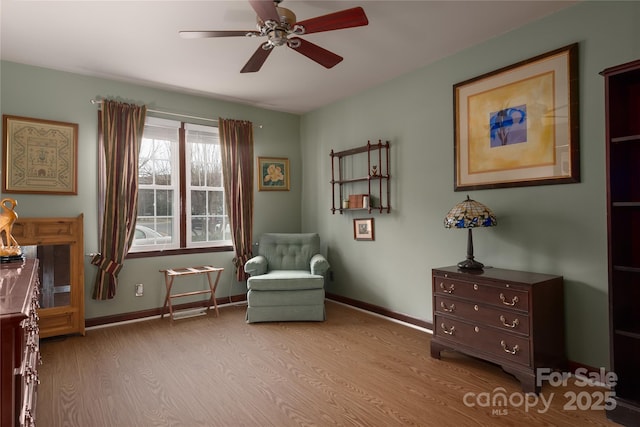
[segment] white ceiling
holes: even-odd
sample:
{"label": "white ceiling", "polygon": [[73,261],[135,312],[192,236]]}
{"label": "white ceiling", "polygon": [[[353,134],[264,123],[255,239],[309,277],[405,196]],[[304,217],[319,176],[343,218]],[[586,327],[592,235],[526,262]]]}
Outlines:
{"label": "white ceiling", "polygon": [[264,39],[247,38],[183,39],[178,36],[178,30],[255,30],[255,13],[246,0],[220,1],[54,1],[1,0],[1,56],[4,60],[218,98],[285,112],[304,113],[349,96],[572,5],[577,1],[355,1],[327,0],[323,1],[285,0],[281,5],[296,13],[298,21],[361,5],[370,21],[368,26],[307,35],[302,37],[346,58],[332,69],[326,69],[289,48],[280,46],[271,54],[259,72],[244,74],[238,72]]}

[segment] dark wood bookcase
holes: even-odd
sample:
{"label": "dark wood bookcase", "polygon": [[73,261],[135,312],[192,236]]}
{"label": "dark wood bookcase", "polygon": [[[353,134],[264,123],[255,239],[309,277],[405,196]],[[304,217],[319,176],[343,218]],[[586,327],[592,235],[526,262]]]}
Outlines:
{"label": "dark wood bookcase", "polygon": [[610,361],[612,370],[617,374],[618,380],[615,387],[616,407],[607,413],[609,419],[624,425],[640,425],[640,324],[640,290],[640,60],[609,68],[600,73],[605,77],[607,180],[607,208],[609,284]]}

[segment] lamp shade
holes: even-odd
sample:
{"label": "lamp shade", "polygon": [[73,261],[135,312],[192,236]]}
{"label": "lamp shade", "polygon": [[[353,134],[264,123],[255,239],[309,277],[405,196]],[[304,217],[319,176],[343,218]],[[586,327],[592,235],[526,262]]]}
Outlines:
{"label": "lamp shade", "polygon": [[447,214],[444,220],[444,224],[445,228],[467,228],[486,227],[497,226],[497,220],[495,214],[486,206],[476,201],[471,199],[467,195],[467,199],[455,205]]}
{"label": "lamp shade", "polygon": [[471,199],[467,195],[467,199],[457,204],[449,211],[444,220],[444,224],[445,228],[465,228],[469,229],[468,235],[467,252],[466,259],[458,263],[458,268],[469,270],[482,270],[484,265],[474,259],[473,250],[473,246],[472,229],[478,227],[489,227],[497,225],[497,221],[493,212],[483,204]]}

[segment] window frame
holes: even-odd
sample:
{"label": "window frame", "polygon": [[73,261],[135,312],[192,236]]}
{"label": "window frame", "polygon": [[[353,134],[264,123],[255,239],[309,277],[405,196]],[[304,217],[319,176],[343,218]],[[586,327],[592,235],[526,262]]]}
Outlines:
{"label": "window frame", "polygon": [[[233,251],[232,240],[227,241],[223,240],[206,246],[199,244],[195,246],[187,247],[188,242],[187,233],[187,222],[190,216],[186,210],[190,208],[187,204],[188,196],[187,191],[187,143],[186,138],[187,126],[191,125],[202,126],[197,123],[188,122],[183,120],[174,120],[168,119],[179,124],[178,133],[178,150],[177,157],[178,165],[177,206],[179,206],[175,219],[180,220],[177,228],[179,232],[178,238],[179,242],[179,247],[167,248],[160,246],[152,250],[140,250],[128,253],[126,257],[131,259],[164,256],[201,253],[226,252]],[[159,117],[148,117],[154,119],[166,120]],[[216,127],[218,126],[203,125],[209,127]]]}

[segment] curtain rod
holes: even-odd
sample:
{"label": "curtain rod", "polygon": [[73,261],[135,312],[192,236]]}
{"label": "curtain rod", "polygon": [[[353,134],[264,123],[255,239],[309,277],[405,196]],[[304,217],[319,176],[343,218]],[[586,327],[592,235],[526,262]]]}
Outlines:
{"label": "curtain rod", "polygon": [[[147,112],[157,113],[161,114],[168,115],[185,118],[207,121],[218,123],[218,119],[213,119],[207,118],[176,113],[171,112],[152,109],[147,108]],[[93,104],[102,104],[104,100],[98,99],[92,99],[89,101]]]}

